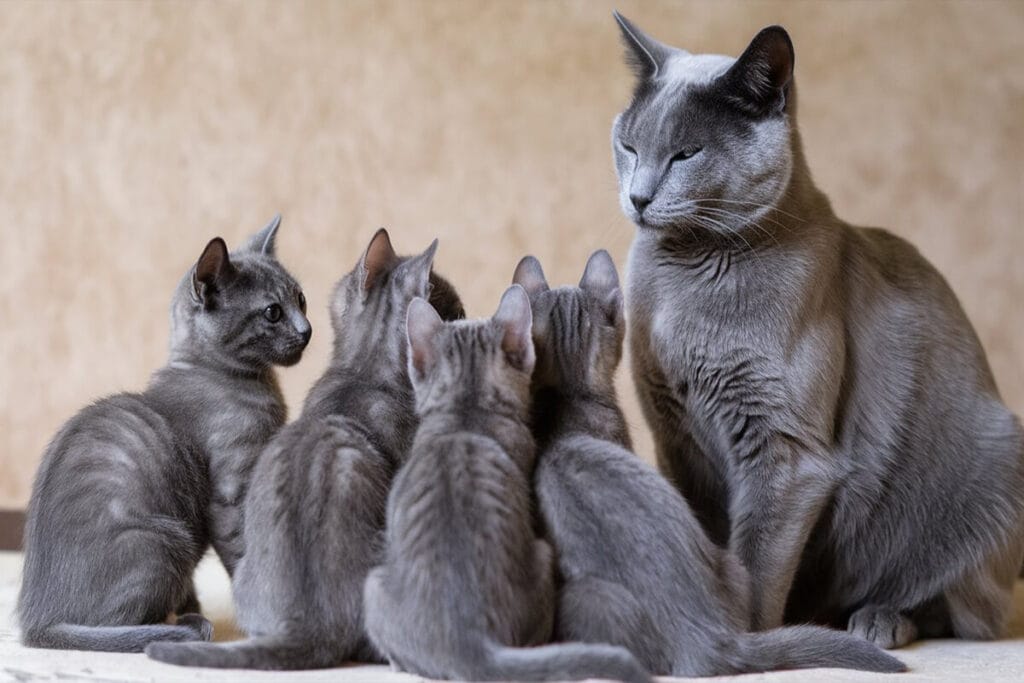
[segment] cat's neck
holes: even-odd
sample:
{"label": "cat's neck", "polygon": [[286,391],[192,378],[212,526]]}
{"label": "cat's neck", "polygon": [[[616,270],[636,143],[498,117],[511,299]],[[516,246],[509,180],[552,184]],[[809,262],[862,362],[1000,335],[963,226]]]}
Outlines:
{"label": "cat's neck", "polygon": [[608,395],[579,388],[566,390],[548,387],[536,391],[533,408],[533,427],[540,450],[562,438],[583,434],[618,444],[628,450],[632,450],[631,440],[625,418],[614,395]]}
{"label": "cat's neck", "polygon": [[231,360],[226,360],[216,355],[181,349],[172,349],[168,363],[154,375],[154,381],[165,376],[172,376],[184,373],[199,379],[207,376],[213,381],[230,380],[277,388],[278,384],[276,373],[272,366],[255,366]]}
{"label": "cat's neck", "polygon": [[517,409],[507,413],[494,407],[480,404],[470,405],[462,403],[456,405],[436,406],[422,413],[417,439],[458,434],[481,436],[494,441],[527,472],[531,469],[535,452],[535,442],[529,425],[528,416]]}

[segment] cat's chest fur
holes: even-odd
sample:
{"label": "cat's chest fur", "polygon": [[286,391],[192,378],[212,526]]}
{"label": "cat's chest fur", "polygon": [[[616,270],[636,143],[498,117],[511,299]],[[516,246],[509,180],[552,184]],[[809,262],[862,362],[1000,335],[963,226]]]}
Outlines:
{"label": "cat's chest fur", "polygon": [[779,290],[798,282],[801,276],[771,278],[764,275],[770,265],[749,254],[744,262],[721,253],[683,260],[666,257],[652,240],[637,240],[631,253],[628,281],[630,345],[644,387],[664,421],[696,437],[706,453],[727,460],[735,454],[737,443],[752,432],[784,432],[817,441],[827,441],[832,424],[829,397],[820,396],[814,373],[792,373],[793,367],[812,367],[825,363],[830,338],[836,334],[834,321],[817,319],[814,311],[782,304],[794,300]]}

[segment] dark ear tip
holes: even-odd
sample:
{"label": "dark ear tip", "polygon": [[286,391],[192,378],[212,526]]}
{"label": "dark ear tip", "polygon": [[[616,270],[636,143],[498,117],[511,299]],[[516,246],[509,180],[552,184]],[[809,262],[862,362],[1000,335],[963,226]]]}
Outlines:
{"label": "dark ear tip", "polygon": [[774,47],[784,46],[789,52],[791,56],[794,52],[794,47],[790,35],[783,26],[777,24],[764,27],[754,38],[754,42],[765,42],[772,41]]}

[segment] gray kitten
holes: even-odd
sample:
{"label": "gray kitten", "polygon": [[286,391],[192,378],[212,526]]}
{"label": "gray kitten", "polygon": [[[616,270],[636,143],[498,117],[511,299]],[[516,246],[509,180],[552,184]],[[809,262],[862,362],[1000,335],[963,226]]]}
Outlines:
{"label": "gray kitten", "polygon": [[749,634],[749,578],[734,556],[711,542],[682,496],[660,475],[631,452],[628,430],[615,393],[614,374],[620,360],[625,329],[618,277],[609,253],[600,250],[590,257],[579,286],[550,290],[538,261],[530,256],[521,260],[513,279],[530,293],[537,363],[533,378],[535,429],[539,456],[533,481],[548,539],[553,545],[563,583],[556,622],[556,638],[618,644],[630,649],[653,674],[680,676],[710,676],[793,668],[838,667],[887,672],[904,671],[902,663],[859,638],[820,627],[794,627]]}
{"label": "gray kitten", "polygon": [[552,629],[554,593],[550,548],[534,534],[530,483],[534,461],[534,445],[528,424],[530,375],[534,365],[530,304],[523,289],[516,285],[505,293],[493,319],[445,324],[425,301],[413,301],[408,312],[409,369],[421,421],[408,460],[397,476],[387,506],[387,562],[370,574],[365,586],[366,628],[374,644],[398,668],[431,678],[477,680],[538,680],[598,677],[641,682],[651,680],[625,649],[602,645],[572,644],[522,648],[548,641]]}
{"label": "gray kitten", "polygon": [[[24,644],[36,647],[138,652],[150,641],[209,639],[212,627],[200,615],[191,573],[211,540],[230,572],[241,552],[241,503],[248,473],[260,448],[284,423],[286,410],[272,366],[298,363],[311,334],[300,286],[274,258],[274,240],[279,224],[278,216],[243,248],[229,255],[224,240],[215,237],[179,284],[171,308],[170,363],[155,373],[144,393],[120,393],[89,406],[65,424],[48,447],[38,471],[27,513],[23,578],[18,607]],[[162,624],[171,612],[179,615],[175,625]]]}
{"label": "gray kitten", "polygon": [[682,490],[715,540],[729,545],[751,573],[753,625],[758,629],[806,619],[843,626],[885,647],[903,646],[920,635],[987,639],[1002,635],[1011,609],[1011,592],[1024,550],[1024,448],[1020,423],[1002,404],[978,338],[945,280],[909,243],[881,229],[852,227],[835,216],[826,197],[813,185],[797,130],[793,44],[780,26],[761,30],[740,58],[691,54],[658,43],[618,17],[638,78],[634,100],[613,124],[613,145],[622,209],[639,226],[630,254],[628,305],[633,370],[644,412],[655,434],[659,464]]}
{"label": "gray kitten", "polygon": [[335,338],[332,362],[308,395],[302,415],[271,440],[258,462],[246,502],[246,552],[235,574],[233,588],[239,624],[251,638],[234,643],[155,643],[145,650],[153,659],[176,664],[225,668],[300,669],[336,666],[350,660],[381,661],[363,633],[362,588],[369,570],[383,561],[383,531],[387,494],[393,476],[409,447],[416,424],[412,392],[406,368],[405,314],[410,300],[430,294],[447,319],[463,317],[462,304],[449,284],[430,272],[437,241],[418,257],[397,257],[385,229],[377,232],[353,271],[338,281],[332,298],[331,315]]}

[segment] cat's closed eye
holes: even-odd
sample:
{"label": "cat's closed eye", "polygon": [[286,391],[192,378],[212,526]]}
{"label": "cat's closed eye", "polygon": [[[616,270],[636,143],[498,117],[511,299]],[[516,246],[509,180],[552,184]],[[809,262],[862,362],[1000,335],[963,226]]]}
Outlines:
{"label": "cat's closed eye", "polygon": [[282,318],[282,310],[279,304],[271,304],[264,309],[263,315],[270,323],[276,323]]}
{"label": "cat's closed eye", "polygon": [[703,146],[690,146],[685,148],[676,154],[670,159],[670,163],[674,163],[687,160],[694,156],[703,150]]}
{"label": "cat's closed eye", "polygon": [[303,292],[298,293],[298,304],[301,312],[305,315],[307,308],[307,302]]}
{"label": "cat's closed eye", "polygon": [[626,143],[620,141],[621,147],[627,152],[635,156],[637,155],[636,149]]}

